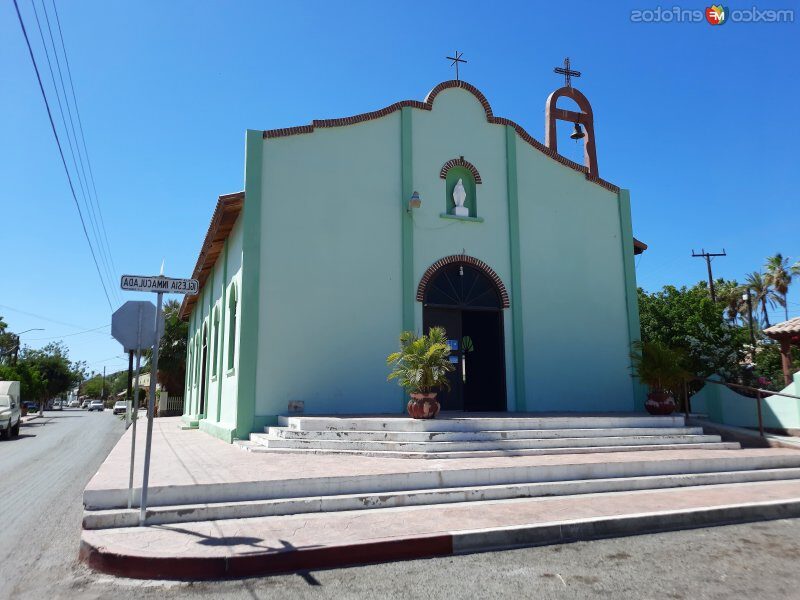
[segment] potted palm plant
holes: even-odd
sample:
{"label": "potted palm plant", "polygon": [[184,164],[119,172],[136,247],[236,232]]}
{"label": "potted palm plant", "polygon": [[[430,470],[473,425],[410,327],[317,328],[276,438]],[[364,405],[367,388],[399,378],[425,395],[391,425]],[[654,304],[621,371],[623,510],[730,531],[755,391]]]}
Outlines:
{"label": "potted palm plant", "polygon": [[436,417],[440,410],[440,404],[436,398],[439,389],[449,389],[450,385],[447,374],[455,369],[449,359],[450,351],[445,330],[440,327],[431,327],[427,335],[418,336],[412,332],[407,331],[400,334],[400,350],[387,356],[387,364],[393,368],[386,380],[397,379],[399,384],[409,393],[410,399],[407,405],[408,414],[414,419],[428,419]]}
{"label": "potted palm plant", "polygon": [[633,350],[631,354],[633,375],[650,388],[645,406],[646,410],[652,415],[668,415],[675,411],[676,405],[673,393],[692,377],[685,367],[686,357],[682,351],[668,347],[658,341],[646,342],[637,341],[633,343]]}

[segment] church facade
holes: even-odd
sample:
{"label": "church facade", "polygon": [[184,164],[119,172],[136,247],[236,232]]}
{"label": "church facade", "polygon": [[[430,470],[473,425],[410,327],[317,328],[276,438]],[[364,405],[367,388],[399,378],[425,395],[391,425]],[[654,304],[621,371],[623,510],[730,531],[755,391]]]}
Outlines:
{"label": "church facade", "polygon": [[[438,84],[423,101],[403,101],[374,112],[279,130],[247,131],[244,192],[220,196],[193,275],[201,281],[200,295],[186,298],[181,315],[190,323],[184,422],[226,440],[241,439],[277,421],[277,416],[299,411],[309,414],[379,414],[403,412],[406,400],[401,389],[387,381],[386,356],[397,348],[400,331],[445,326],[455,367],[451,391],[442,396],[443,411],[582,412],[642,410],[645,397],[630,373],[630,343],[640,336],[633,256],[647,247],[632,237],[629,192],[599,178],[591,109],[581,92],[565,86],[548,98],[545,144],[536,140],[512,120],[495,116],[486,97],[472,85],[458,80]],[[555,119],[573,121],[584,138],[587,164],[580,165],[558,155],[555,134]],[[562,95],[577,101],[580,112],[555,106]]]}

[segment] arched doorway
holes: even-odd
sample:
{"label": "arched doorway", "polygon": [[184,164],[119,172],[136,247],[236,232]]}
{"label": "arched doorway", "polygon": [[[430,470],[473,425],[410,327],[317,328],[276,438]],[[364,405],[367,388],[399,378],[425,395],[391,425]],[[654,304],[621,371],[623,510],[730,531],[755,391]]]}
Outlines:
{"label": "arched doorway", "polygon": [[443,411],[506,411],[506,399],[503,312],[508,305],[508,295],[498,276],[485,263],[466,256],[454,256],[438,261],[428,270],[420,283],[417,298],[423,302],[423,329],[426,333],[430,327],[441,326],[446,330],[451,349],[450,359],[456,368],[450,375],[451,390],[439,392]]}

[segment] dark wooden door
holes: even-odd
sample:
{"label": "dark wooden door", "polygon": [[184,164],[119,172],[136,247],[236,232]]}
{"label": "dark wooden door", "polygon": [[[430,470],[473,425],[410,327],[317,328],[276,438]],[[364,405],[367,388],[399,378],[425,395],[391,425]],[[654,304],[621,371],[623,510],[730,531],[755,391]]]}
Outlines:
{"label": "dark wooden door", "polygon": [[462,363],[464,407],[465,411],[506,411],[505,370],[502,315],[499,311],[462,311]]}
{"label": "dark wooden door", "polygon": [[426,334],[431,327],[439,326],[444,328],[447,334],[448,341],[451,347],[450,359],[455,369],[449,373],[448,377],[451,386],[449,390],[440,390],[438,397],[441,406],[441,410],[450,411],[464,410],[464,402],[462,386],[461,342],[462,334],[461,311],[457,309],[449,309],[425,307],[423,311],[423,329]]}

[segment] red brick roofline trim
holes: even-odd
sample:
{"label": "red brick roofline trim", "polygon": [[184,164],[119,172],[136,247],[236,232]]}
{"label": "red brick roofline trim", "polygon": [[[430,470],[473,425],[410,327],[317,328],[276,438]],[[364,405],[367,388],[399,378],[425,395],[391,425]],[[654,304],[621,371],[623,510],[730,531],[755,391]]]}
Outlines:
{"label": "red brick roofline trim", "polygon": [[482,180],[477,168],[471,163],[465,160],[463,156],[459,157],[460,158],[450,160],[445,163],[440,171],[440,178],[445,179],[449,170],[454,167],[460,166],[465,168],[470,171],[476,184],[481,184]]}
{"label": "red brick roofline trim", "polygon": [[425,291],[430,281],[439,269],[445,266],[455,263],[461,263],[469,265],[476,268],[493,281],[501,298],[502,308],[509,308],[510,304],[507,290],[501,279],[494,270],[482,261],[473,257],[463,254],[459,255],[452,255],[439,259],[426,270],[419,282],[416,297],[417,302],[424,302]]}
{"label": "red brick roofline trim", "polygon": [[429,92],[423,102],[415,100],[408,100],[400,101],[378,110],[343,118],[319,120],[313,120],[310,125],[268,130],[263,131],[263,138],[268,139],[308,133],[312,133],[316,128],[326,128],[352,125],[384,117],[404,107],[409,107],[428,111],[432,110],[434,101],[437,95],[444,90],[452,88],[460,88],[473,94],[483,107],[488,123],[511,126],[522,139],[534,148],[565,166],[584,174],[586,179],[601,186],[615,193],[619,193],[619,187],[598,177],[591,176],[586,167],[564,157],[549,148],[534,138],[523,128],[510,119],[494,116],[490,104],[482,92],[467,82],[459,80],[448,80],[440,83]]}

